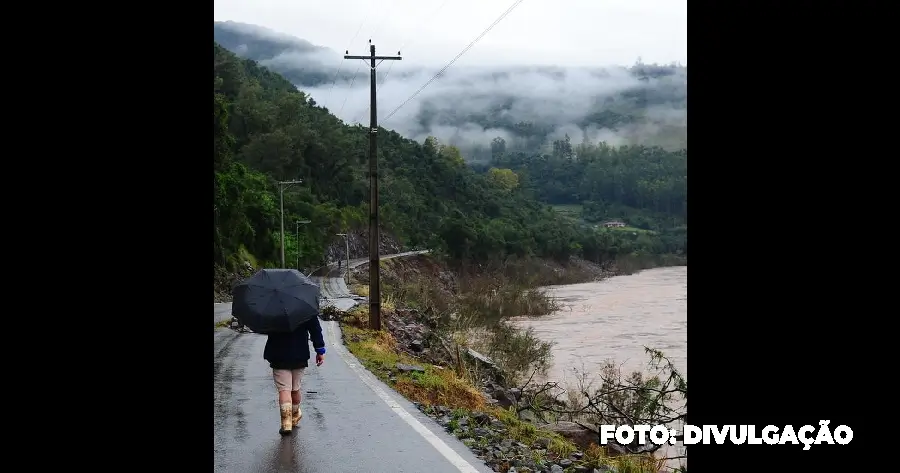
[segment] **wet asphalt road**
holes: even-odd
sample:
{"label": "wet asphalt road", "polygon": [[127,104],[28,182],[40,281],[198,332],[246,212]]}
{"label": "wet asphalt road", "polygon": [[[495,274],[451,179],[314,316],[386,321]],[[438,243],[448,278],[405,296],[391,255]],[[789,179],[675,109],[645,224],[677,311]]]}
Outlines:
{"label": "wet asphalt road", "polygon": [[[340,342],[340,330],[334,322],[323,322],[327,351],[325,365],[307,369],[302,386],[304,415],[299,427],[287,438],[278,434],[280,420],[271,371],[262,356],[266,336],[249,333],[242,334],[228,329],[217,329],[214,336],[215,430],[214,471],[224,473],[272,473],[279,472],[314,473],[487,473],[491,471],[460,442],[365,370]],[[225,311],[226,305],[216,304],[217,311]]]}
{"label": "wet asphalt road", "polygon": [[[345,282],[345,278],[347,271],[346,267],[338,268],[336,264],[332,264],[325,267],[320,268],[312,272],[310,277],[320,285],[323,304],[328,305],[333,305],[342,310],[348,310],[356,304],[367,299],[352,295]],[[428,253],[430,250],[420,250],[388,255],[381,255],[379,259],[383,260]],[[369,262],[368,258],[361,258],[359,259],[350,260],[349,264],[350,268],[355,268]]]}
{"label": "wet asphalt road", "polygon": [[[266,336],[254,334],[243,334],[227,329],[215,331],[215,471],[234,473],[260,472],[359,473],[393,472],[427,473],[490,472],[465,446],[442,431],[439,426],[366,372],[363,377],[347,363],[355,359],[340,345],[336,326],[331,322],[323,322],[328,352],[324,366],[308,368],[302,387],[304,418],[291,436],[282,438],[278,433],[280,418],[270,369],[262,357]],[[365,378],[383,390],[392,400],[451,448],[474,469],[459,469],[402,418],[364,382]]]}
{"label": "wet asphalt road", "polygon": [[231,319],[231,303],[214,303],[214,324],[222,321]]}

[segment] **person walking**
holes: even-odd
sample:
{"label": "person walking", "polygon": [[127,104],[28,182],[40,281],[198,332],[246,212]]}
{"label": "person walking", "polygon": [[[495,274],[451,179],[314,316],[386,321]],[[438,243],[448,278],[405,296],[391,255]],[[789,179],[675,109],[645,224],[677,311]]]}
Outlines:
{"label": "person walking", "polygon": [[294,427],[298,425],[302,415],[300,407],[301,397],[300,390],[302,377],[310,359],[309,340],[312,340],[316,353],[315,360],[318,367],[324,363],[324,356],[326,352],[321,324],[318,317],[314,317],[290,333],[269,334],[264,351],[264,359],[268,361],[273,371],[273,377],[278,396],[281,419],[281,427],[279,431],[281,435],[289,435]]}

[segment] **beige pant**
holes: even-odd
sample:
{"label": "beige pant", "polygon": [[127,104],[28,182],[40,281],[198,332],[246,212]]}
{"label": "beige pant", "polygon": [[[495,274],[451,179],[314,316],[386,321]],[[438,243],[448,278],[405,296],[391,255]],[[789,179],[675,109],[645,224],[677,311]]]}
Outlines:
{"label": "beige pant", "polygon": [[277,369],[273,369],[273,374],[275,386],[278,391],[299,391],[300,389],[301,381],[305,368],[291,370]]}

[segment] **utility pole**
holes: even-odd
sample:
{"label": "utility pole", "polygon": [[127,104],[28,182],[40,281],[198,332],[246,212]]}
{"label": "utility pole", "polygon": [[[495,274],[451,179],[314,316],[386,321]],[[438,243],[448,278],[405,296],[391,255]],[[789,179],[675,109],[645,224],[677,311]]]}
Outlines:
{"label": "utility pole", "polygon": [[302,183],[301,179],[291,181],[278,181],[280,200],[280,225],[281,229],[280,233],[281,237],[281,269],[286,267],[284,246],[285,248],[284,225],[284,214],[283,195],[286,188],[294,184]]}
{"label": "utility pole", "polygon": [[377,61],[390,60],[402,60],[399,50],[397,56],[376,56],[375,47],[370,41],[370,56],[355,56],[349,55],[349,51],[345,51],[344,59],[358,59],[370,62],[370,119],[369,142],[370,207],[369,216],[369,256],[370,260],[369,301],[370,308],[369,313],[370,328],[374,330],[381,330],[381,313],[379,251],[379,244],[378,182],[377,149],[377,127],[376,73]]}
{"label": "utility pole", "polygon": [[311,222],[308,220],[297,220],[296,223],[296,233],[297,255],[297,270],[300,271],[300,251],[299,228],[300,224],[307,224]]}
{"label": "utility pole", "polygon": [[348,286],[350,283],[350,264],[349,241],[349,235],[345,233],[339,233],[335,235],[344,237],[345,241],[346,249],[346,253],[345,253],[347,264],[346,268],[347,270],[347,278],[346,282]]}

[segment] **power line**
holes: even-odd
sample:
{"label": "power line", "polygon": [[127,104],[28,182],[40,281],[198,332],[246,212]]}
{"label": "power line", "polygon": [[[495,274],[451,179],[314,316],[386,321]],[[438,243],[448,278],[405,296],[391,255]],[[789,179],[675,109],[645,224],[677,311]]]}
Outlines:
{"label": "power line", "polygon": [[[384,75],[383,74],[381,82],[378,86],[378,91],[383,86],[386,81],[387,77],[390,73],[392,67],[394,63],[390,63],[388,69]],[[403,48],[404,47],[400,46],[402,47],[397,50],[402,52]]]}
{"label": "power line", "polygon": [[[346,104],[349,97],[352,92],[353,87],[356,78],[361,68],[362,64],[359,64],[352,77],[349,86],[347,94],[337,114],[338,116],[342,114],[342,111]],[[382,17],[376,24],[376,26],[373,32],[378,30],[383,22],[388,17],[386,8],[385,13]],[[359,32],[359,29],[351,42],[346,49],[347,53],[349,51],[349,47],[353,45],[352,44]],[[370,8],[369,12],[371,12],[372,3],[370,4]],[[372,38],[372,33],[368,36]],[[346,58],[346,54],[342,61]],[[360,31],[362,26],[360,25]],[[369,42],[371,43],[371,38]],[[368,18],[368,12],[367,15]]]}
{"label": "power line", "polygon": [[347,100],[352,92],[353,84],[355,83],[355,79],[358,74],[361,67],[361,64],[358,66],[351,79],[347,94],[337,114],[339,116],[343,109],[346,104]]}
{"label": "power line", "polygon": [[[426,19],[435,15],[445,6],[448,0],[443,0],[439,6],[421,19],[417,24],[425,23]],[[416,36],[419,34],[411,34],[405,38],[400,47],[400,51]]]}
{"label": "power line", "polygon": [[[421,18],[417,23],[418,24],[424,23],[426,19],[435,15],[445,6],[448,0],[443,0],[438,7]],[[381,87],[385,84],[386,80],[392,69],[394,62],[391,62],[386,72],[382,77],[381,81],[376,90],[380,91]],[[401,52],[415,35],[409,35],[401,44],[401,45],[397,52]],[[367,108],[363,113],[357,116],[352,122],[358,122],[361,117],[368,113],[369,109]]]}
{"label": "power line", "polygon": [[[396,0],[394,0],[388,7],[384,9],[384,13],[381,18],[376,24],[375,28],[370,32],[369,37],[371,43],[371,38],[375,38],[375,33],[377,33],[383,25],[386,19],[390,16],[389,14]],[[350,123],[357,123],[362,116],[370,111],[368,107],[363,113],[358,115],[352,119]],[[357,70],[354,76],[357,74],[361,66],[358,66]],[[352,89],[353,80],[351,80],[351,87]],[[343,108],[343,104],[341,110],[341,112]],[[391,63],[392,68],[393,63]]]}
{"label": "power line", "polygon": [[446,65],[441,69],[430,79],[408,98],[383,119],[382,122],[386,121],[392,117],[395,113],[412,100],[420,93],[431,83],[438,78],[461,57],[498,24],[524,0],[516,0],[512,5],[478,36]]}
{"label": "power line", "polygon": [[[432,17],[438,13],[446,4],[448,0],[443,0],[436,9],[432,11],[426,16],[421,19],[417,24],[423,24],[427,18]],[[387,77],[390,73],[394,64],[393,62],[389,64],[388,69],[382,79],[381,83],[379,87],[383,86],[386,81]],[[402,41],[398,51],[402,51],[414,36],[415,35],[411,35]]]}
{"label": "power line", "polygon": [[384,14],[380,20],[376,24],[376,26],[370,34],[368,38],[374,38],[375,34],[379,31],[381,27],[389,16],[390,11],[394,5],[397,0],[393,0],[388,7],[384,9]]}
{"label": "power line", "polygon": [[[359,34],[363,26],[368,19],[370,13],[371,13],[374,2],[370,2],[369,8],[364,16],[355,33],[349,42],[346,49],[350,49],[349,48],[355,40]],[[345,59],[342,57],[339,66],[335,73],[327,98],[326,102],[330,103],[330,99],[338,77]]]}

